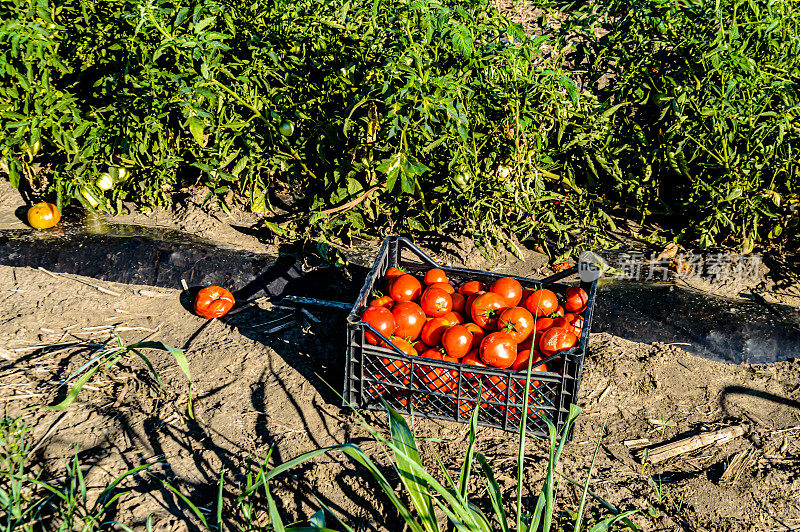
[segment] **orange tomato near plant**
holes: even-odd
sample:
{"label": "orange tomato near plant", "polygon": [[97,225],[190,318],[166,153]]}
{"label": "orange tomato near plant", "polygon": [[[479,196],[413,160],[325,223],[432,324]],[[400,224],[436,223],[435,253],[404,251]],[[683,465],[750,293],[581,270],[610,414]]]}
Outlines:
{"label": "orange tomato near plant", "polygon": [[61,215],[56,205],[44,202],[40,202],[30,208],[27,213],[27,218],[29,225],[34,228],[39,229],[45,229],[53,227],[60,221]]}

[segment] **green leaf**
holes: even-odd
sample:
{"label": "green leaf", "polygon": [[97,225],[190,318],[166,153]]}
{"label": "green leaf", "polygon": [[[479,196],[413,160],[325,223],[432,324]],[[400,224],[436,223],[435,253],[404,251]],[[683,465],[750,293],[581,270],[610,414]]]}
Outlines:
{"label": "green leaf", "polygon": [[189,129],[196,142],[201,148],[205,147],[204,132],[204,126],[203,122],[199,118],[195,116],[191,116],[188,120]]}
{"label": "green leaf", "polygon": [[394,452],[395,460],[400,476],[413,504],[420,516],[423,525],[429,532],[439,531],[438,521],[435,514],[427,483],[415,473],[414,469],[410,465],[410,460],[421,467],[422,465],[413,434],[400,414],[391,408],[387,407],[393,444],[401,449],[403,453]]}
{"label": "green leaf", "polygon": [[478,402],[470,417],[469,424],[469,440],[459,480],[459,491],[463,499],[467,500],[468,496],[468,484],[471,473],[473,460],[479,411],[480,407],[480,402]]}

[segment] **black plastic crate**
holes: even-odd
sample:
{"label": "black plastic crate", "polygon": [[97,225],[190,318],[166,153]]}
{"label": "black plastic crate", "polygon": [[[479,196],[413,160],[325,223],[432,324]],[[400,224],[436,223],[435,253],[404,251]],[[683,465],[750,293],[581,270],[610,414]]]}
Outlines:
{"label": "black plastic crate", "polygon": [[[398,411],[411,415],[462,422],[468,421],[477,403],[481,404],[478,421],[480,425],[518,432],[523,401],[526,373],[489,367],[485,368],[406,355],[394,346],[384,348],[367,343],[363,334],[368,330],[388,341],[370,325],[362,322],[360,316],[377,286],[383,288],[380,284],[389,267],[394,266],[415,274],[434,268],[442,268],[454,285],[470,280],[478,280],[488,284],[502,277],[514,277],[525,287],[548,287],[561,294],[569,286],[556,282],[575,273],[575,267],[542,280],[538,280],[489,272],[439,265],[405,237],[389,236],[384,241],[348,318],[347,331],[348,336],[344,396],[345,402],[356,408],[383,409],[383,400]],[[533,436],[548,437],[547,424],[539,417],[542,413],[560,430],[565,422],[570,404],[576,401],[591,327],[597,281],[580,285],[589,294],[581,337],[575,347],[544,359],[541,364],[547,364],[548,372],[532,371],[528,410],[527,432]]]}

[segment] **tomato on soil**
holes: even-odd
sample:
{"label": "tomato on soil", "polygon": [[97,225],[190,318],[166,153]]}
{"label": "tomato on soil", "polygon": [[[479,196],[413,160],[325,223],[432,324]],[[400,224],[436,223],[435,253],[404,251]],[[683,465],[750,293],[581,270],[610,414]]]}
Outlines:
{"label": "tomato on soil", "polygon": [[[368,306],[362,314],[362,321],[371,325],[379,332],[388,338],[395,332],[396,324],[395,319],[391,311],[382,306]],[[369,330],[365,330],[365,338],[368,343],[375,345],[379,344],[379,337]]]}
{"label": "tomato on soil", "polygon": [[423,281],[426,285],[430,285],[436,283],[448,283],[449,281],[444,271],[438,268],[434,268],[426,272],[424,276]]}
{"label": "tomato on soil", "polygon": [[468,296],[475,293],[487,291],[487,288],[485,284],[479,281],[469,281],[459,286],[458,293],[459,293],[465,296]]}
{"label": "tomato on soil", "polygon": [[472,334],[466,326],[462,325],[456,325],[447,329],[442,336],[442,344],[447,355],[456,359],[462,358],[469,352],[472,342]]}
{"label": "tomato on soil", "polygon": [[442,317],[438,317],[430,320],[425,323],[421,331],[420,339],[429,346],[436,346],[440,345],[444,333],[448,328],[455,324]]}
{"label": "tomato on soil", "polygon": [[420,301],[420,305],[425,313],[430,316],[437,317],[443,316],[451,311],[453,304],[451,296],[447,292],[440,288],[432,287],[428,287],[422,294]]}
{"label": "tomato on soil", "polygon": [[448,294],[452,294],[456,292],[452,285],[447,282],[437,282],[432,284],[431,284],[427,287],[430,288],[436,288],[441,289],[448,293]]}
{"label": "tomato on soil", "polygon": [[210,286],[200,290],[197,295],[194,304],[195,313],[200,316],[209,319],[217,318],[223,316],[234,306],[235,302],[234,298],[230,291],[224,288],[216,286]]}
{"label": "tomato on soil", "polygon": [[514,339],[516,343],[520,343],[528,338],[534,330],[534,317],[528,310],[520,307],[514,307],[504,310],[500,315],[498,325],[498,329],[508,333]]}
{"label": "tomato on soil", "polygon": [[398,302],[406,302],[413,301],[419,298],[422,290],[421,283],[413,276],[409,274],[403,274],[392,281],[389,291],[389,296],[394,300]]}
{"label": "tomato on soil", "polygon": [[528,298],[526,302],[527,309],[536,317],[549,315],[557,310],[558,304],[558,300],[555,294],[551,291],[547,289],[541,289],[532,293]]}
{"label": "tomato on soil", "polygon": [[517,345],[513,338],[508,333],[502,332],[495,332],[485,336],[479,347],[480,357],[485,363],[498,368],[503,369],[509,368],[515,361],[517,354]]}
{"label": "tomato on soil", "polygon": [[588,294],[581,287],[568,287],[565,292],[566,296],[564,307],[569,312],[583,312],[588,302]]}
{"label": "tomato on soil", "polygon": [[498,294],[491,292],[487,292],[476,297],[471,306],[470,313],[473,320],[480,327],[493,330],[497,328],[497,323],[499,316],[503,309],[507,308],[506,300]]}
{"label": "tomato on soil", "polygon": [[514,307],[518,305],[522,297],[523,288],[519,282],[511,278],[502,278],[495,281],[491,286],[490,291],[499,295],[504,298],[507,307]]}
{"label": "tomato on soil", "polygon": [[553,327],[548,330],[542,335],[538,345],[540,352],[546,357],[551,356],[559,352],[572,348],[577,342],[577,338],[575,334],[559,327]]}
{"label": "tomato on soil", "polygon": [[399,337],[414,341],[419,337],[426,320],[425,314],[421,307],[417,304],[412,302],[401,302],[394,305],[391,311],[395,319],[396,327],[394,334]]}
{"label": "tomato on soil", "polygon": [[53,227],[58,223],[61,217],[60,213],[56,205],[44,202],[40,202],[29,208],[27,215],[27,220],[30,226],[37,229],[45,229]]}
{"label": "tomato on soil", "polygon": [[459,313],[464,314],[465,308],[466,298],[461,294],[457,293],[453,293],[451,296],[452,303],[453,305],[452,310]]}
{"label": "tomato on soil", "polygon": [[384,307],[390,310],[394,303],[394,300],[389,296],[381,296],[373,299],[369,302],[369,306],[377,306]]}

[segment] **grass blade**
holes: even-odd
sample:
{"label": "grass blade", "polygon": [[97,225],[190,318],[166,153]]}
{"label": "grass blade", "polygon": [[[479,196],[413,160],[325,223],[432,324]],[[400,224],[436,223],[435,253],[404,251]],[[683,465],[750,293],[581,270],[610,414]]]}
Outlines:
{"label": "grass blade", "polygon": [[202,523],[206,528],[209,528],[207,521],[205,517],[195,504],[193,503],[184,495],[176,488],[166,481],[157,477],[152,474],[149,475],[157,480],[162,483],[162,485],[179,498],[190,508],[194,514]]}
{"label": "grass blade", "polygon": [[107,499],[109,495],[123,479],[136,474],[160,462],[151,462],[137,467],[125,472],[112,481],[101,493],[98,497],[96,505],[104,505],[107,503]]}
{"label": "grass blade", "polygon": [[501,532],[508,532],[507,518],[503,506],[503,498],[502,493],[490,466],[482,454],[478,453],[476,456],[483,470],[487,485],[487,490],[489,494],[491,503],[501,528]]}
{"label": "grass blade", "polygon": [[595,448],[589,471],[587,477],[585,485],[583,489],[582,495],[579,506],[575,525],[574,532],[580,532],[587,495],[589,488],[590,481],[602,438],[603,433],[605,429],[605,426],[603,426]]}
{"label": "grass blade", "polygon": [[470,418],[470,427],[469,440],[461,472],[459,483],[459,491],[462,499],[467,500],[468,496],[468,483],[471,474],[476,436],[477,427],[480,404],[480,401],[476,401],[476,406]]}
{"label": "grass blade", "polygon": [[217,500],[216,515],[217,525],[220,531],[222,531],[222,522],[223,500],[224,484],[225,466],[223,466],[221,470],[219,483],[217,496]]}
{"label": "grass blade", "polygon": [[402,453],[394,452],[395,460],[401,479],[407,490],[413,504],[420,516],[423,525],[429,532],[438,532],[439,528],[432,501],[428,489],[427,483],[416,474],[410,463],[412,461],[422,467],[421,461],[413,434],[400,414],[388,406],[390,429],[394,445],[402,450]]}
{"label": "grass blade", "polygon": [[270,522],[275,532],[285,532],[285,528],[278,512],[278,510],[274,500],[270,492],[268,482],[264,482],[264,489],[268,503],[268,509]]}
{"label": "grass blade", "polygon": [[[627,517],[638,512],[640,510],[629,510],[620,514],[616,516],[611,516],[599,522],[592,527],[588,532],[604,532],[609,530],[612,525],[618,521],[627,520]],[[629,521],[630,525],[633,525],[633,530],[641,530],[641,529]]]}

